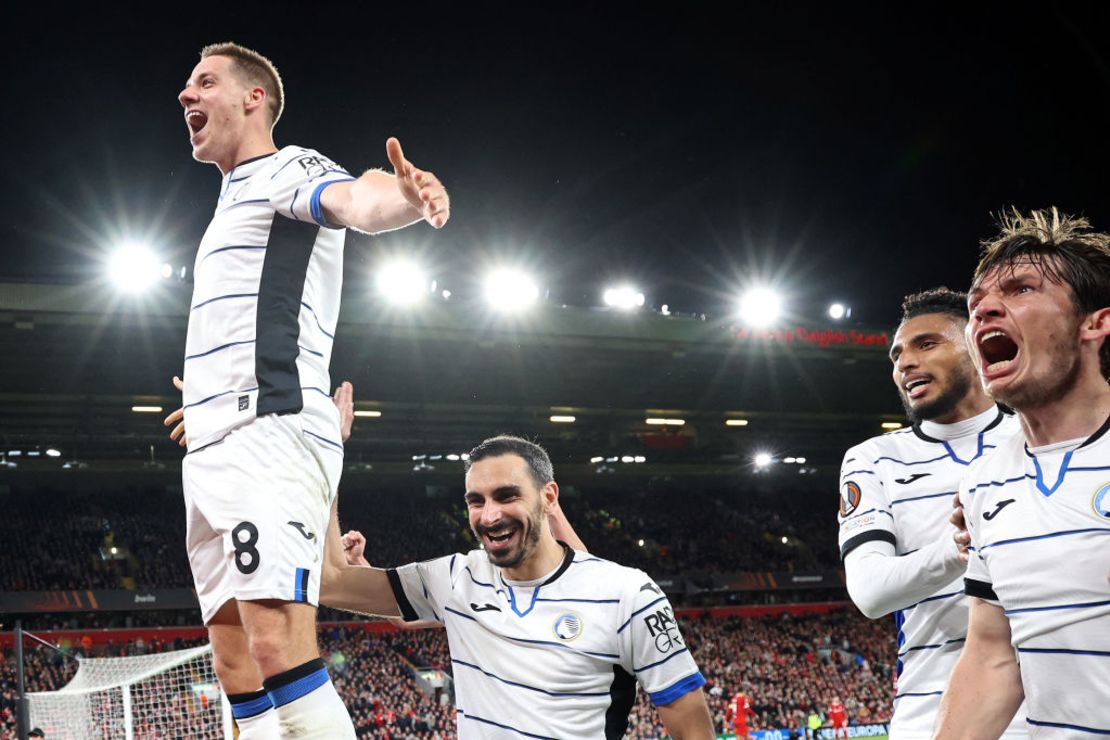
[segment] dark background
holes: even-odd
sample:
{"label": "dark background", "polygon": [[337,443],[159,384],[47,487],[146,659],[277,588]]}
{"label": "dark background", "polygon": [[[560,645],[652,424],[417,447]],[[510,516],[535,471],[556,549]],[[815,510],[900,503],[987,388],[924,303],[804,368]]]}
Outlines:
{"label": "dark background", "polygon": [[774,4],[678,4],[659,11],[638,4],[410,5],[411,11],[312,4],[293,10],[271,4],[231,9],[229,3],[51,8],[11,17],[4,31],[4,101],[0,280],[84,281],[100,270],[104,255],[123,239],[145,239],[175,265],[189,265],[218,193],[218,171],[192,161],[177,95],[205,43],[232,38],[274,58],[284,78],[288,105],[275,139],[318,149],[353,170],[385,165],[384,140],[396,134],[412,161],[439,174],[453,195],[452,221],[441,233],[424,226],[376,238],[349,237],[348,282],[357,286],[383,253],[419,253],[443,286],[465,294],[480,266],[509,255],[538,271],[552,302],[596,306],[603,284],[621,276],[639,281],[651,305],[721,316],[744,284],[760,278],[779,283],[797,311],[838,298],[854,306],[856,321],[881,328],[894,323],[902,294],[941,283],[965,288],[980,239],[992,234],[991,213],[1013,204],[1025,209],[1056,204],[1110,229],[1104,197],[1108,168],[1108,11],[1007,5],[951,10],[929,3],[888,8]]}

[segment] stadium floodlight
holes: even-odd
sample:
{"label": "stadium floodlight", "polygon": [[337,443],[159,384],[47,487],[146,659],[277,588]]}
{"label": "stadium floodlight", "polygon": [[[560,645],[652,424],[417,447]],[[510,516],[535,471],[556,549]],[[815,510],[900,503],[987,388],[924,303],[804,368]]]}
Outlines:
{"label": "stadium floodlight", "polygon": [[468,461],[470,457],[468,453],[461,453],[460,456],[461,460],[466,461]]}
{"label": "stadium floodlight", "polygon": [[429,292],[429,282],[426,275],[419,265],[411,261],[400,259],[384,264],[376,274],[376,286],[379,294],[389,303],[396,306],[411,306],[420,302]]}
{"label": "stadium floodlight", "polygon": [[681,426],[685,425],[686,421],[680,418],[670,418],[650,417],[645,419],[645,423],[649,425],[677,426]]}
{"label": "stadium floodlight", "polygon": [[634,458],[634,462],[637,463],[645,463],[646,461],[646,457],[644,456],[635,456]]}
{"label": "stadium floodlight", "polygon": [[131,407],[131,411],[137,413],[160,413],[163,411],[163,407],[159,406],[152,406],[136,405]]}
{"label": "stadium floodlight", "polygon": [[797,457],[795,461],[799,464],[805,464],[806,462],[806,458],[804,457]]}
{"label": "stadium floodlight", "polygon": [[621,462],[626,464],[630,464],[635,462],[634,456],[630,456],[626,455],[621,457]]}
{"label": "stadium floodlight", "polygon": [[746,419],[725,419],[725,425],[731,427],[746,427],[750,422]]}
{"label": "stadium floodlight", "polygon": [[900,422],[889,421],[891,422],[883,422],[880,427],[885,430],[896,430],[902,428],[903,424]]}
{"label": "stadium floodlight", "polygon": [[573,423],[576,421],[576,417],[572,415],[553,415],[549,417],[552,423]]}
{"label": "stadium floodlight", "polygon": [[756,468],[764,468],[768,466],[773,462],[773,458],[771,454],[764,452],[760,452],[753,456],[753,462]]}
{"label": "stadium floodlight", "polygon": [[788,540],[789,541],[787,536],[782,536],[780,542],[785,545],[788,544]]}
{"label": "stadium floodlight", "polygon": [[792,464],[796,462],[796,458],[794,457],[787,457],[783,459],[783,462],[787,464]]}
{"label": "stadium floodlight", "polygon": [[754,327],[766,327],[774,323],[782,313],[783,303],[782,297],[776,292],[766,287],[752,288],[741,296],[739,310],[740,318],[746,323]]}
{"label": "stadium floodlight", "polygon": [[851,308],[842,303],[834,302],[827,308],[827,313],[830,318],[837,321],[851,317]]}
{"label": "stadium floodlight", "polygon": [[645,301],[644,294],[633,287],[627,285],[623,285],[606,289],[603,294],[603,300],[606,306],[615,308],[626,311],[630,311],[643,306]]}
{"label": "stadium floodlight", "polygon": [[596,464],[604,462],[604,457],[600,456],[595,456],[590,458],[590,463],[592,464]]}
{"label": "stadium floodlight", "polygon": [[455,453],[451,453],[446,455],[446,459],[450,461],[458,461],[460,460],[460,456]]}
{"label": "stadium floodlight", "polygon": [[382,412],[377,410],[357,410],[353,412],[354,416],[358,418],[379,418],[382,416]]}
{"label": "stadium floodlight", "polygon": [[46,456],[53,458],[57,458],[61,456],[61,452],[55,448],[48,448],[45,452]]}
{"label": "stadium floodlight", "polygon": [[144,291],[160,279],[162,263],[148,246],[136,243],[130,243],[122,246],[110,257],[108,268],[110,279],[121,292],[134,294]]}
{"label": "stadium floodlight", "polygon": [[639,547],[644,547],[645,541],[642,539],[638,539],[638,541],[637,542]]}
{"label": "stadium floodlight", "polygon": [[539,299],[539,289],[533,278],[523,271],[515,268],[500,268],[489,273],[484,282],[484,295],[491,307],[498,311],[508,313],[524,310],[533,305]]}

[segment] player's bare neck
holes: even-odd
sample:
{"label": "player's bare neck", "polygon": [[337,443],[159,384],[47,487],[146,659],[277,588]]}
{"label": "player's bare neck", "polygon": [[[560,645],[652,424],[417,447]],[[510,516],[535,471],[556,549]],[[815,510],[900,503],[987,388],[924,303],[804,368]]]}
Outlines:
{"label": "player's bare neck", "polygon": [[1061,399],[1035,407],[1017,409],[1027,444],[1031,447],[1040,447],[1069,440],[1085,438],[1097,432],[1110,414],[1110,388],[1104,380],[1098,379],[1093,383],[1079,383]]}
{"label": "player's bare neck", "polygon": [[226,158],[222,158],[217,164],[222,175],[226,175],[239,164],[247,160],[274,153],[277,149],[270,135],[245,138]]}
{"label": "player's bare neck", "polygon": [[530,581],[538,579],[555,570],[563,559],[565,552],[563,547],[550,534],[545,532],[532,555],[519,565],[514,568],[502,568],[502,574],[504,578],[513,581]]}

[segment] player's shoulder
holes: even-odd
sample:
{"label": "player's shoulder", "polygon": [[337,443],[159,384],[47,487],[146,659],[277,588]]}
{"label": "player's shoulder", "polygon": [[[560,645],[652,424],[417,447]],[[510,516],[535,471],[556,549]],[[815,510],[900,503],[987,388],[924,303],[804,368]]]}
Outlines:
{"label": "player's shoulder", "polygon": [[325,173],[334,171],[346,173],[346,170],[329,157],[314,149],[296,145],[288,145],[283,147],[276,153],[268,164],[268,169],[272,178],[279,178],[313,179]]}
{"label": "player's shoulder", "polygon": [[913,427],[906,427],[871,437],[861,442],[848,449],[845,454],[843,464],[845,466],[856,464],[874,465],[886,457],[925,444],[915,433]]}

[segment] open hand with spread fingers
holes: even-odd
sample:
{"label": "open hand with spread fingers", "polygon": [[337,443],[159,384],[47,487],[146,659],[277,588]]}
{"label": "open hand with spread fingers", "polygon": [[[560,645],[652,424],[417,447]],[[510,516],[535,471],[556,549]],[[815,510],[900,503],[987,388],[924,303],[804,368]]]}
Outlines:
{"label": "open hand with spread fingers", "polygon": [[450,201],[446,189],[433,173],[419,169],[406,159],[398,139],[391,136],[386,143],[387,155],[394,168],[398,189],[409,204],[420,211],[424,219],[435,228],[442,228],[450,217]]}

